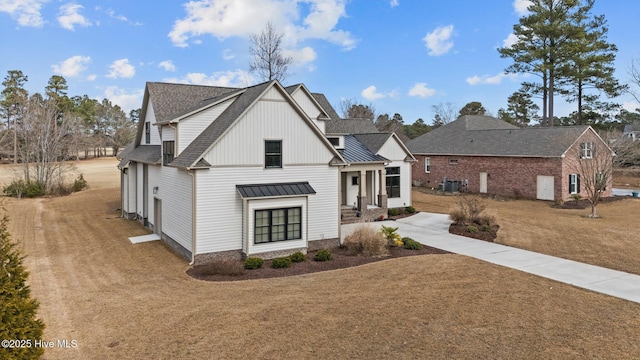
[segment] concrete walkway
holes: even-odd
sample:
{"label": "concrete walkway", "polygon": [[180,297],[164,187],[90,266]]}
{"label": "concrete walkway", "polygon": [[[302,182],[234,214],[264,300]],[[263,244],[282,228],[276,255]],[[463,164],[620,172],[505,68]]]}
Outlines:
{"label": "concrete walkway", "polygon": [[[640,304],[640,275],[636,275],[582,263],[502,245],[450,234],[448,229],[451,222],[446,214],[419,213],[413,216],[395,221],[374,222],[369,224],[377,226],[383,225],[398,227],[398,233],[404,237],[410,237],[428,246],[471,257],[495,264],[518,270],[590,290],[635,302]],[[343,225],[343,234],[348,234],[357,224]]]}

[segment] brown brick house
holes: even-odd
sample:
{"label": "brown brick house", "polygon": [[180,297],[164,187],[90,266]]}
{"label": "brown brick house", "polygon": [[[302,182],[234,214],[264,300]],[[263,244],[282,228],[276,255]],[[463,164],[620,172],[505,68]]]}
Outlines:
{"label": "brown brick house", "polygon": [[[413,167],[414,185],[436,188],[442,187],[451,191],[455,190],[509,196],[518,196],[535,199],[552,200],[566,199],[575,194],[586,196],[583,185],[591,182],[580,181],[586,176],[578,165],[580,159],[587,161],[610,161],[614,153],[590,126],[535,128],[520,128],[491,117],[477,116],[464,116],[453,122],[434,130],[408,142],[407,146],[417,160]],[[603,196],[611,196],[611,176],[607,176],[608,182]]]}

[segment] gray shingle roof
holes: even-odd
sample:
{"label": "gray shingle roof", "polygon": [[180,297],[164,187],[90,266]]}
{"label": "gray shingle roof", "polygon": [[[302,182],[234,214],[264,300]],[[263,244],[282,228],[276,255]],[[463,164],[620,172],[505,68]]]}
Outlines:
{"label": "gray shingle roof", "polygon": [[354,135],[358,141],[367,147],[370,151],[377,154],[379,150],[392,135],[391,133],[370,133],[368,134],[354,134]]}
{"label": "gray shingle roof", "polygon": [[316,194],[316,192],[308,182],[293,182],[289,183],[278,183],[262,184],[240,185],[236,185],[237,190],[243,198],[268,197],[277,197],[288,196],[307,195]]}
{"label": "gray shingle roof", "polygon": [[356,134],[375,133],[379,133],[379,131],[375,126],[371,120],[367,119],[332,119],[326,123],[326,134]]}
{"label": "gray shingle roof", "polygon": [[182,153],[172,161],[170,165],[181,167],[192,167],[207,150],[235,121],[273,82],[273,81],[246,88],[235,100],[232,104],[227,107],[225,111],[200,134],[196,139],[192,141]]}
{"label": "gray shingle roof", "polygon": [[202,102],[212,99],[233,91],[237,91],[240,89],[234,88],[194,85],[153,82],[147,82],[147,89],[149,93],[150,99],[153,99],[152,103],[155,116],[158,122],[170,120],[176,115],[197,107],[202,106]]}
{"label": "gray shingle roof", "polygon": [[344,149],[342,152],[343,158],[349,163],[377,162],[388,162],[389,160],[382,156],[376,154],[370,150],[365,145],[358,141],[356,137],[352,135],[345,135],[344,140]]}
{"label": "gray shingle roof", "polygon": [[124,156],[118,166],[120,167],[131,161],[149,164],[159,164],[162,156],[161,151],[161,145],[142,145],[133,149]]}
{"label": "gray shingle roof", "polygon": [[330,119],[339,119],[340,117],[337,113],[324,94],[316,93],[312,93],[312,95],[318,103],[323,109]]}
{"label": "gray shingle roof", "polygon": [[117,159],[120,160],[119,164],[116,166],[121,169],[122,167],[126,166],[129,161],[129,157],[131,152],[133,151],[135,144],[135,142],[131,142],[118,154],[116,156]]}
{"label": "gray shingle roof", "polygon": [[496,119],[472,117],[463,117],[455,121],[423,135],[408,142],[407,146],[413,154],[488,156],[544,157],[559,157],[563,155],[581,134],[587,130],[589,126],[530,128],[519,128]]}
{"label": "gray shingle roof", "polygon": [[632,123],[624,126],[623,134],[624,133],[628,133],[636,131],[640,131],[640,121],[635,121]]}

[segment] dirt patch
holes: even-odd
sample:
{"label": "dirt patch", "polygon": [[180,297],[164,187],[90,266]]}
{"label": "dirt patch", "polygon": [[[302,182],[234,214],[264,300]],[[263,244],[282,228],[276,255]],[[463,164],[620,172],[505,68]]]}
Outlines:
{"label": "dirt patch", "polygon": [[[581,199],[579,200],[574,200],[566,201],[562,203],[552,203],[551,207],[559,209],[584,209],[591,208],[591,202],[587,199]],[[627,197],[617,196],[612,197],[605,197],[601,198],[598,205],[603,204],[624,200]]]}
{"label": "dirt patch", "polygon": [[311,252],[307,254],[307,258],[304,262],[292,263],[290,267],[277,269],[271,268],[272,260],[266,260],[262,268],[250,270],[245,270],[238,274],[233,275],[213,274],[217,265],[203,265],[194,267],[188,270],[187,274],[197,279],[212,281],[237,281],[253,279],[259,279],[300,275],[318,272],[348,268],[379,261],[409,256],[425,255],[430,254],[451,254],[448,252],[427,246],[423,246],[422,250],[410,250],[399,247],[392,247],[389,249],[390,255],[382,257],[375,257],[355,256],[349,255],[345,248],[337,248],[331,249],[332,259],[328,261],[314,261],[313,258],[317,251]]}
{"label": "dirt patch", "polygon": [[474,231],[471,231],[467,225],[459,224],[455,223],[450,225],[449,232],[453,234],[467,237],[485,241],[489,242],[493,242],[497,237],[497,233],[499,229],[499,225],[492,225],[490,230],[483,230],[475,226]]}

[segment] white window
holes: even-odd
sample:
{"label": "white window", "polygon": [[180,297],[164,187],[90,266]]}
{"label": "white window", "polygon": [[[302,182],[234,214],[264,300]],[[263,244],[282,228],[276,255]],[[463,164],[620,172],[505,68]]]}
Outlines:
{"label": "white window", "polygon": [[425,173],[430,173],[431,168],[430,159],[431,158],[427,157],[426,156],[424,164],[425,168]]}
{"label": "white window", "polygon": [[587,142],[585,143],[581,143],[580,146],[580,150],[581,158],[586,159],[591,159],[593,155],[593,149],[594,145],[593,142]]}
{"label": "white window", "polygon": [[569,177],[569,193],[572,194],[576,194],[580,193],[580,176],[577,174],[570,174]]}

